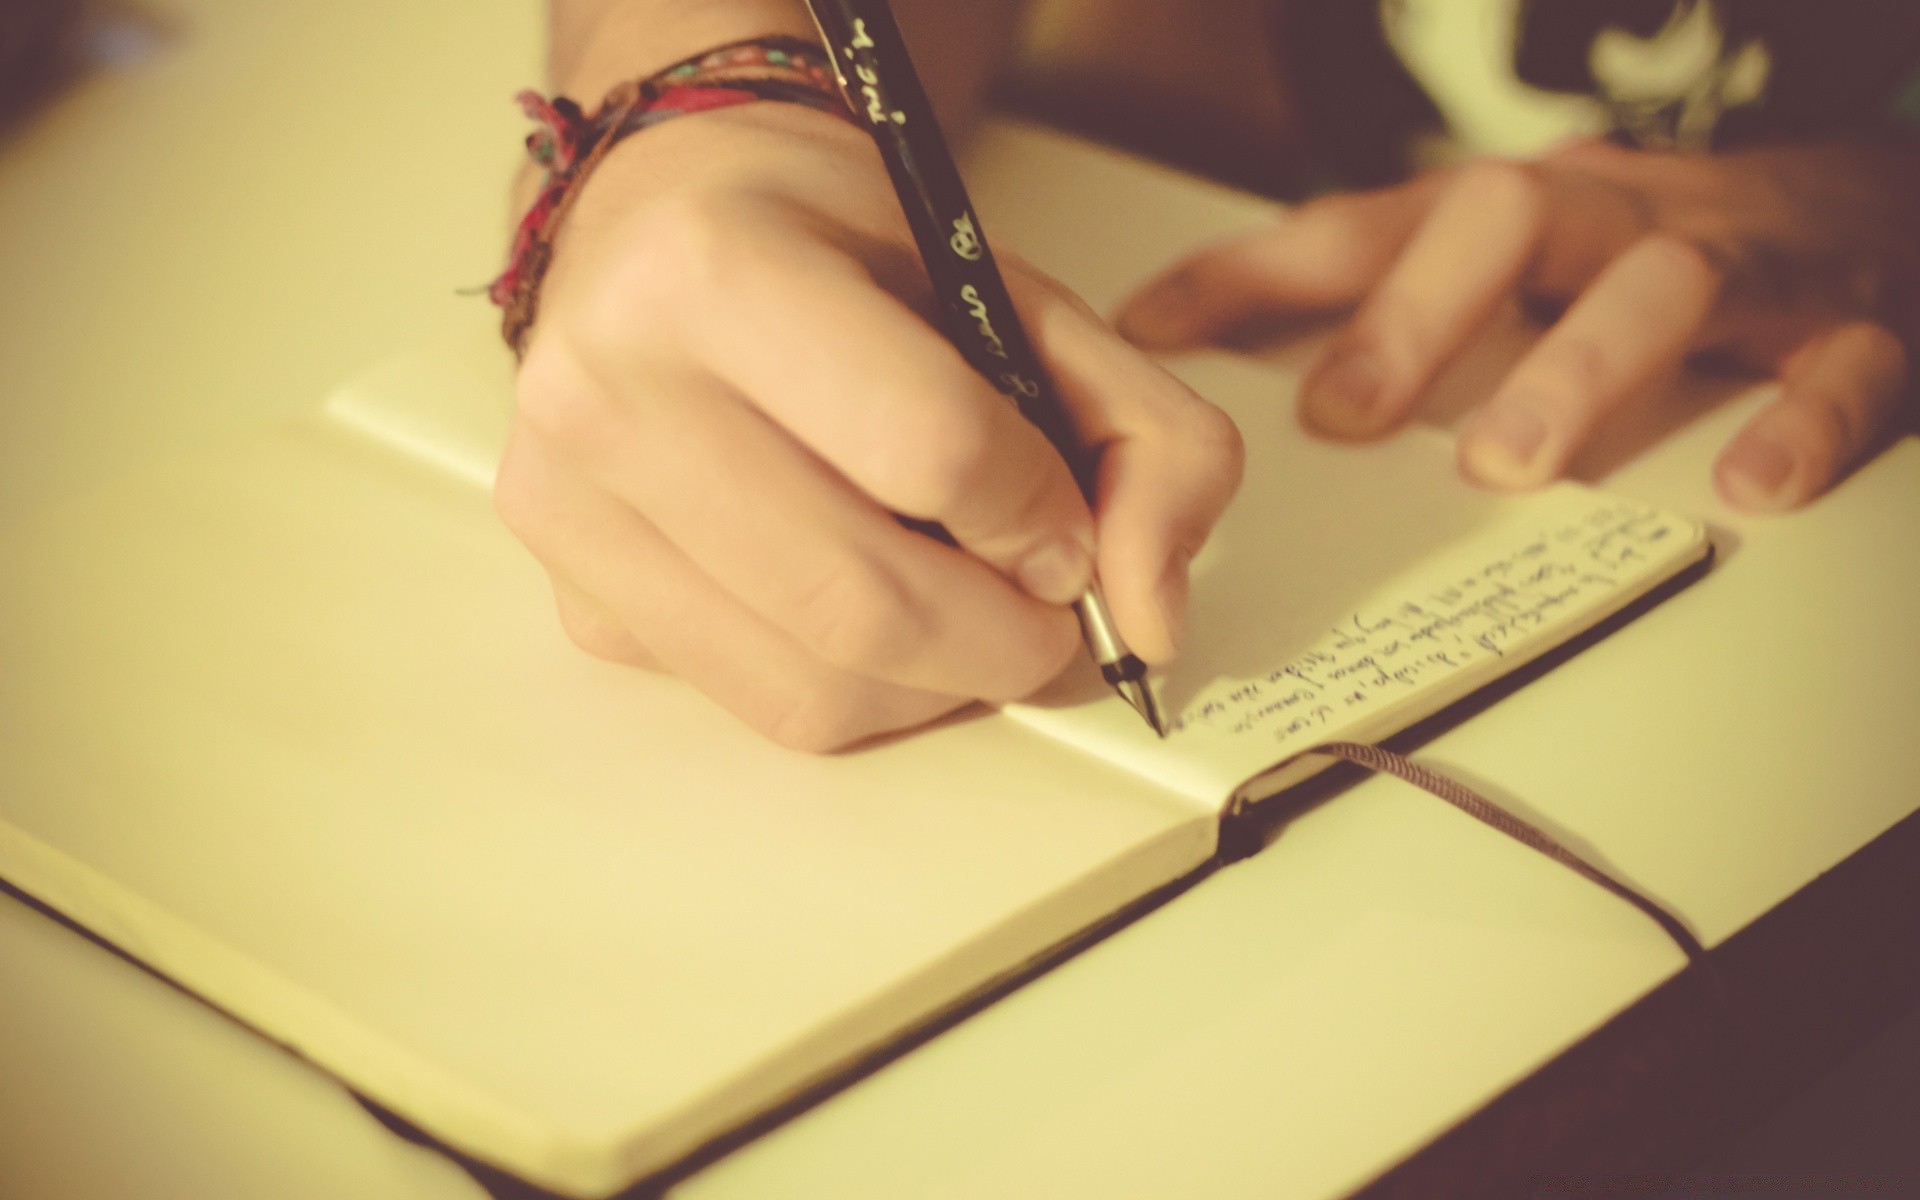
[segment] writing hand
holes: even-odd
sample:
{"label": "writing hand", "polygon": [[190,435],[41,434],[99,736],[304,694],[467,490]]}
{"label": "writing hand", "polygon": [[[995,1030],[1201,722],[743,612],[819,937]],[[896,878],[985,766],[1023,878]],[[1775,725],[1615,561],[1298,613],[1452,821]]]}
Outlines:
{"label": "writing hand", "polygon": [[1485,162],[1421,177],[1393,189],[1315,200],[1270,230],[1201,252],[1144,289],[1123,309],[1120,328],[1141,345],[1173,350],[1220,338],[1260,320],[1356,304],[1358,309],[1302,384],[1302,418],[1312,429],[1339,438],[1368,438],[1388,432],[1408,417],[1425,389],[1510,296],[1561,315],[1460,432],[1459,456],[1465,474],[1495,488],[1528,488],[1557,477],[1603,421],[1690,356],[1708,352],[1779,375],[1782,391],[1725,448],[1713,469],[1720,494],[1735,506],[1758,511],[1791,509],[1822,493],[1893,435],[1900,422],[1908,368],[1902,341],[1920,329],[1914,286],[1920,279],[1920,163],[1910,151],[1858,146],[1806,147],[1709,156],[1641,152],[1583,142],[1533,163]]}
{"label": "writing hand", "polygon": [[[1056,675],[1079,645],[1069,602],[1085,588],[1096,556],[1113,614],[1138,653],[1162,661],[1174,651],[1188,557],[1204,539],[1238,480],[1238,444],[1231,423],[1118,338],[1068,293],[1010,257],[1002,264],[1021,314],[1081,433],[1100,451],[1098,513],[1091,514],[1054,448],[928,324],[927,282],[876,153],[860,131],[796,105],[758,104],[676,120],[621,143],[589,181],[560,236],[518,382],[518,411],[495,491],[499,513],[548,570],[568,635],[592,654],[675,672],[776,741],[817,752],[923,723],[974,699],[1017,699]],[[960,550],[903,528],[894,512],[945,524]]]}

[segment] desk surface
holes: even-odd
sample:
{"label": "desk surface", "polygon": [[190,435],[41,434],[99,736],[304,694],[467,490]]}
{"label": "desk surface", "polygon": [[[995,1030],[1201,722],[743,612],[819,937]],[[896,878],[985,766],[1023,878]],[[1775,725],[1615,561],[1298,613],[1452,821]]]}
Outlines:
{"label": "desk surface", "polygon": [[[0,160],[0,323],[17,332],[0,362],[0,518],[52,503],[152,455],[309,408],[337,380],[397,347],[432,337],[472,304],[451,294],[493,271],[503,228],[502,185],[522,128],[505,96],[534,73],[537,6],[515,0],[242,5],[237,0],[169,0],[178,42],[164,57],[126,74],[84,85],[8,146]],[[1415,860],[1423,832],[1454,818],[1391,783],[1367,783],[1348,791],[1337,823],[1316,810],[1260,854],[675,1189],[690,1198],[769,1195],[1339,1195],[1408,1155],[1660,983],[1674,968],[1658,941],[1623,932],[1565,944],[1495,945],[1476,973],[1433,958],[1448,948],[1411,939],[1390,910],[1329,914],[1341,921],[1338,958],[1303,962],[1298,947],[1261,943],[1262,915],[1310,900],[1317,872],[1395,869]],[[1622,682],[1604,663],[1580,660],[1428,744],[1421,754],[1509,794],[1554,798],[1553,819],[1605,849],[1633,842],[1625,869],[1675,902],[1710,943],[1722,941],[1911,810],[1917,685],[1890,677],[1878,693],[1848,693],[1848,674],[1804,672],[1777,722],[1755,724],[1750,701],[1704,695],[1679,669],[1642,675],[1631,704],[1593,705]],[[12,901],[0,901],[0,1191],[45,1197],[271,1195],[478,1196],[461,1171],[389,1134],[334,1084],[192,1001]],[[1865,665],[1874,655],[1920,660],[1920,646],[1899,627],[1905,598],[1920,580],[1911,548],[1891,559],[1869,594],[1828,595],[1804,563],[1871,560],[1912,541],[1920,450],[1911,442],[1807,518],[1747,525],[1712,500],[1705,462],[1746,406],[1736,403],[1612,472],[1610,482],[1665,505],[1708,515],[1744,575],[1740,587],[1779,595],[1762,622],[1727,622],[1729,642],[1711,649],[1812,662],[1811,645]],[[983,148],[975,173],[987,225],[1101,304],[1183,247],[1266,217],[1252,201],[1099,155],[1004,131]],[[1646,664],[1701,655],[1701,607],[1710,588],[1681,598],[1677,617],[1635,632]],[[1499,883],[1443,861],[1420,865],[1464,922],[1497,910]],[[1645,804],[1620,798],[1686,796],[1656,844],[1634,840]],[[1405,851],[1340,851],[1356,812],[1395,836]],[[1614,929],[1608,904],[1573,885],[1559,893],[1572,922]],[[1319,1002],[1300,982],[1318,968],[1339,985],[1324,994],[1375,998],[1366,1011]],[[1382,1032],[1363,1054],[1319,1031],[1365,1022]],[[1557,726],[1555,713],[1608,711],[1577,740]],[[1833,762],[1810,747],[1883,745],[1883,754]],[[1556,869],[1514,855],[1515,878]],[[1721,837],[1754,812],[1754,837]]]}

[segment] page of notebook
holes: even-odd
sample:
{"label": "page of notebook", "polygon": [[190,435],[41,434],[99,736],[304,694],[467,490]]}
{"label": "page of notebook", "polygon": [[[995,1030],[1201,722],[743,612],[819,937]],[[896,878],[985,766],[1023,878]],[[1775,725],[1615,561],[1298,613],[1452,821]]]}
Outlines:
{"label": "page of notebook", "polygon": [[834,758],[781,751],[677,681],[592,660],[564,640],[542,572],[494,518],[485,490],[327,427],[266,432],[143,473],[0,534],[10,566],[0,617],[0,875],[448,1142],[558,1191],[597,1195],[669,1162],[1210,857],[1218,823],[1146,783],[979,712],[917,736]]}
{"label": "page of notebook", "polygon": [[1269,776],[1267,770],[1321,741],[1382,738],[1440,709],[1599,622],[1706,553],[1705,531],[1695,522],[1568,482],[1526,495],[1500,495],[1466,486],[1459,478],[1450,437],[1414,428],[1376,445],[1345,447],[1310,439],[1297,430],[1290,403],[1271,393],[1271,375],[1244,361],[1205,357],[1179,368],[1196,389],[1233,413],[1247,443],[1247,482],[1195,565],[1187,645],[1159,690],[1176,728],[1161,741],[1086,668],[1066,676],[1033,701],[1006,709],[1022,722],[1164,784],[1199,804],[1216,807],[1237,792],[1257,799],[1329,764],[1316,756]]}

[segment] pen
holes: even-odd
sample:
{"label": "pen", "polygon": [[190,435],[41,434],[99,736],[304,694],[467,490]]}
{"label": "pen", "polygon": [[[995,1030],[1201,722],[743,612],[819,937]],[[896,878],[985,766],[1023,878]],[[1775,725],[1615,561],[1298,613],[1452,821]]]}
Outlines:
{"label": "pen", "polygon": [[[961,180],[885,0],[808,0],[808,6],[834,63],[840,85],[855,113],[864,119],[880,151],[934,289],[952,341],[974,369],[1007,395],[1061,454],[1090,505],[1094,498],[1094,469],[1021,326]],[[1074,605],[1086,644],[1105,681],[1163,738],[1167,730],[1142,661],[1127,648],[1107,608],[1096,579]]]}

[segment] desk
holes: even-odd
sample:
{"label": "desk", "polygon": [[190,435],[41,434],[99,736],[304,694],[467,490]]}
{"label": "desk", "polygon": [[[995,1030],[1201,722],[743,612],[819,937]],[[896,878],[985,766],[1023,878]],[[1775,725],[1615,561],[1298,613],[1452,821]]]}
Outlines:
{"label": "desk", "polygon": [[[505,97],[534,72],[537,6],[511,0],[253,5],[231,0],[169,0],[178,48],[138,72],[89,84],[24,133],[0,161],[2,327],[15,331],[0,367],[0,515],[17,517],[156,454],[307,409],[340,377],[459,318],[451,289],[492,273],[504,224],[497,204],[522,126]],[[1386,913],[1334,914],[1378,954],[1354,990],[1375,997],[1371,1010],[1319,1011],[1297,988],[1287,947],[1260,944],[1261,914],[1311,896],[1315,871],[1366,868],[1367,858],[1329,856],[1341,833],[1325,807],[1294,821],[1273,846],[831,1100],[676,1186],[676,1196],[1333,1196],[1360,1186],[1522,1082],[1580,1037],[1624,1011],[1671,970],[1661,952],[1626,950],[1598,962],[1549,947],[1515,947],[1526,985],[1444,998],[1430,1021],[1406,1017],[1427,948],[1404,943]],[[42,1196],[479,1196],[452,1164],[397,1140],[324,1077],[9,899],[0,908],[0,1192]],[[1912,810],[1912,688],[1877,697],[1857,723],[1888,738],[1884,759],[1835,765],[1762,739],[1719,779],[1676,777],[1664,752],[1619,758],[1606,748],[1662,742],[1637,724],[1677,701],[1649,695],[1576,745],[1536,750],[1560,700],[1605,684],[1580,659],[1421,751],[1513,794],[1569,797],[1589,835],[1604,843],[1619,798],[1697,791],[1717,809],[1800,795],[1820,798],[1779,844],[1723,845],[1704,827],[1676,829],[1665,860],[1631,864],[1659,880],[1713,879],[1674,898],[1711,943],[1722,941]],[[1179,248],[1266,217],[1256,202],[1005,130],[980,155],[975,183],[995,238],[1053,264],[1098,305]],[[1849,542],[1870,555],[1913,528],[1887,525],[1884,498],[1920,477],[1913,447],[1825,508],[1859,520],[1738,527],[1735,541]],[[1621,488],[1726,522],[1706,489],[1705,457],[1739,416],[1738,404],[1710,415],[1612,476]],[[1339,813],[1372,812],[1412,844],[1448,814],[1388,782],[1367,782],[1340,796]],[[1616,1119],[1666,1078],[1651,1067],[1622,1091],[1556,1088]],[[1374,1021],[1383,1037],[1363,1058],[1338,1061],[1316,1029]],[[1433,861],[1431,894],[1489,907],[1482,881]],[[1687,735],[1724,751],[1755,735],[1704,712]],[[1586,1008],[1573,1024],[1537,1019],[1545,994]],[[1418,1160],[1381,1186],[1433,1196]],[[1884,1011],[1913,980],[1905,974],[1860,993]],[[1856,709],[1858,698],[1814,696],[1812,717]],[[1447,1082],[1412,1098],[1394,1082],[1409,1073]],[[1889,912],[1913,912],[1912,886],[1883,894]],[[1125,196],[1114,212],[1089,220],[1088,197]],[[1837,961],[1857,966],[1861,949],[1828,939]],[[1913,843],[1910,826],[1880,853],[1894,858]],[[1867,951],[1891,935],[1860,925]],[[1556,870],[1515,856],[1515,873]],[[1598,1130],[1618,1147],[1639,1131]],[[1572,888],[1564,903],[1608,905]]]}

